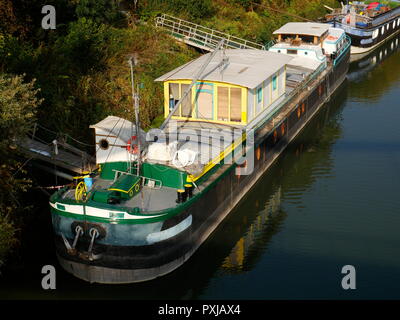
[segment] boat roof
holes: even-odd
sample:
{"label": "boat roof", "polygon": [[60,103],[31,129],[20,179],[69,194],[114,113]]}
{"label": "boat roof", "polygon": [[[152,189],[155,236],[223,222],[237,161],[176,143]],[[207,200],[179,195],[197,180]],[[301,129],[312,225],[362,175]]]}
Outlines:
{"label": "boat roof", "polygon": [[315,71],[323,62],[322,61],[318,61],[314,59],[312,59],[305,57],[300,56],[296,56],[287,66],[304,68]]}
{"label": "boat roof", "polygon": [[320,37],[329,30],[330,26],[328,24],[309,22],[291,22],[286,24],[279,29],[273,32],[275,33],[272,34],[297,34],[315,36]]}
{"label": "boat roof", "polygon": [[[113,116],[109,116],[95,124],[90,126],[89,128],[99,129],[107,132],[109,136],[117,137],[126,142],[132,137],[132,131],[135,135],[136,130],[136,126],[130,121],[119,117]],[[145,139],[146,134],[141,128],[140,131],[141,140]]]}
{"label": "boat roof", "polygon": [[[207,81],[228,83],[245,87],[252,89],[259,85],[282,68],[293,58],[283,54],[261,50],[249,49],[225,49],[215,55],[208,65],[199,79]],[[206,61],[211,53],[208,53],[186,64],[171,71],[156,79],[155,81],[182,80],[192,80]]]}

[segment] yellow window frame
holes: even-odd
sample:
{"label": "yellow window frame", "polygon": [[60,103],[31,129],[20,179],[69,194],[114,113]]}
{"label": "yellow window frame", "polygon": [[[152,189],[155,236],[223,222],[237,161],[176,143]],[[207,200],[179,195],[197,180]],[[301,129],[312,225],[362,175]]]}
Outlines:
{"label": "yellow window frame", "polygon": [[[247,93],[248,88],[237,85],[226,83],[221,82],[201,81],[202,83],[214,85],[213,98],[215,107],[213,111],[213,119],[211,120],[197,118],[196,105],[194,107],[190,118],[182,117],[181,106],[179,108],[178,112],[180,116],[174,116],[171,118],[178,120],[187,120],[218,123],[223,124],[243,125],[247,124]],[[218,104],[218,97],[217,95],[218,87],[239,88],[241,89],[241,122],[233,121],[225,121],[217,120]],[[182,84],[190,84],[192,80],[172,80],[170,81],[164,81],[164,116],[167,117],[169,113],[169,84],[172,83],[179,84],[179,99],[182,95]],[[196,104],[195,103],[196,93],[196,86],[193,86],[192,90],[191,101],[192,105]],[[231,93],[229,89],[228,101],[229,105],[228,111],[229,115],[229,120],[231,115]]]}

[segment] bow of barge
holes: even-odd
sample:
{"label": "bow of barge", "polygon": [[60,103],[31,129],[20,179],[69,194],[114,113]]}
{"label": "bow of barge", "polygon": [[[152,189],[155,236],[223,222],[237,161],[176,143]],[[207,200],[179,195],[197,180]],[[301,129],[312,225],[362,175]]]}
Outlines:
{"label": "bow of barge", "polygon": [[[213,55],[209,53],[158,78],[164,85],[164,114],[170,120],[163,130],[152,130],[146,134],[127,120],[111,116],[92,126],[96,136],[98,170],[77,178],[74,185],[64,188],[52,195],[50,203],[58,259],[65,270],[86,281],[104,283],[125,283],[145,281],[167,274],[182,265],[210,235],[329,98],[346,77],[350,53],[350,42],[343,31],[325,24],[299,23],[286,25],[275,32],[277,42],[267,51],[242,49],[222,50]],[[200,80],[192,77],[198,69],[202,70]]]}

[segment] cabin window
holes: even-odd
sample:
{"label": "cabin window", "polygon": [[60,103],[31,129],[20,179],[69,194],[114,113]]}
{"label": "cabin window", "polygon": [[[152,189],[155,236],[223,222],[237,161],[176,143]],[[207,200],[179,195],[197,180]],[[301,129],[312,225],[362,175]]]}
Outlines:
{"label": "cabin window", "polygon": [[272,79],[272,88],[274,92],[277,88],[277,77],[275,74]]}
{"label": "cabin window", "polygon": [[302,35],[301,37],[303,42],[308,43],[313,43],[314,41],[314,40],[313,36]]}
{"label": "cabin window", "polygon": [[207,90],[212,91],[213,89],[213,85],[211,84],[202,83],[198,84],[198,90]]}
{"label": "cabin window", "polygon": [[288,54],[298,55],[297,54],[298,51],[296,50],[288,49],[287,51],[287,55]]}
{"label": "cabin window", "polygon": [[257,91],[257,103],[261,103],[262,101],[262,88],[258,88]]}
{"label": "cabin window", "polygon": [[230,120],[236,122],[241,122],[241,91],[243,91],[239,88],[232,88],[230,89],[231,97],[231,107]]}
{"label": "cabin window", "polygon": [[[191,104],[192,98],[192,94],[191,89],[188,94],[184,100],[182,101],[181,108],[181,113],[183,117],[190,117],[192,112],[192,108]],[[187,91],[190,85],[188,84],[181,84],[181,89],[182,95]]]}
{"label": "cabin window", "polygon": [[281,38],[283,42],[290,42],[290,41],[295,39],[295,36],[293,35],[281,35]]}
{"label": "cabin window", "polygon": [[[169,111],[171,111],[179,101],[180,99],[189,87],[189,84],[170,83],[169,86]],[[191,91],[189,91],[187,96],[186,97],[182,102],[179,108],[175,113],[174,115],[177,116],[190,117],[191,115],[192,108],[191,104],[192,99],[192,95]]]}
{"label": "cabin window", "polygon": [[213,119],[213,94],[212,85],[200,85],[199,87],[198,85],[197,96],[197,117],[201,119],[206,119],[210,120]]}
{"label": "cabin window", "polygon": [[[179,108],[174,114],[175,117],[189,118],[220,121],[225,121],[242,122],[242,88],[235,88],[230,86],[220,85],[209,83],[198,82],[193,90],[189,91],[185,99],[183,99]],[[169,110],[171,111],[182,97],[182,96],[188,89],[190,85],[182,83],[169,83],[168,92],[170,99]]]}
{"label": "cabin window", "polygon": [[107,139],[102,139],[99,141],[99,145],[102,150],[107,150],[109,147],[109,143]]}
{"label": "cabin window", "polygon": [[180,95],[179,94],[179,84],[177,83],[170,83],[169,86],[169,111],[171,111],[175,106],[178,103]]}
{"label": "cabin window", "polygon": [[270,82],[267,80],[265,83],[265,85],[263,95],[264,102],[263,105],[265,108],[269,106],[270,104]]}
{"label": "cabin window", "polygon": [[218,87],[217,93],[218,95],[218,102],[217,119],[221,121],[229,121],[229,88],[227,87]]}

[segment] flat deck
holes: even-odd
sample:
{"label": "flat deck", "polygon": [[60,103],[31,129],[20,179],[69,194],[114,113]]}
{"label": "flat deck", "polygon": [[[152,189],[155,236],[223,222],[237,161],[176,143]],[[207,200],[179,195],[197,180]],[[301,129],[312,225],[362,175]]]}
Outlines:
{"label": "flat deck", "polygon": [[[163,186],[162,189],[152,188],[147,186],[143,186],[140,192],[131,199],[123,201],[119,204],[115,204],[116,207],[121,207],[121,206],[133,208],[135,207],[139,207],[141,211],[148,212],[152,212],[174,207],[177,206],[176,200],[177,196],[176,190],[173,188]],[[98,178],[94,180],[93,186],[92,190],[106,190],[113,184],[113,180],[106,180]],[[75,189],[70,189],[63,194],[62,198],[64,199],[75,200]]]}

